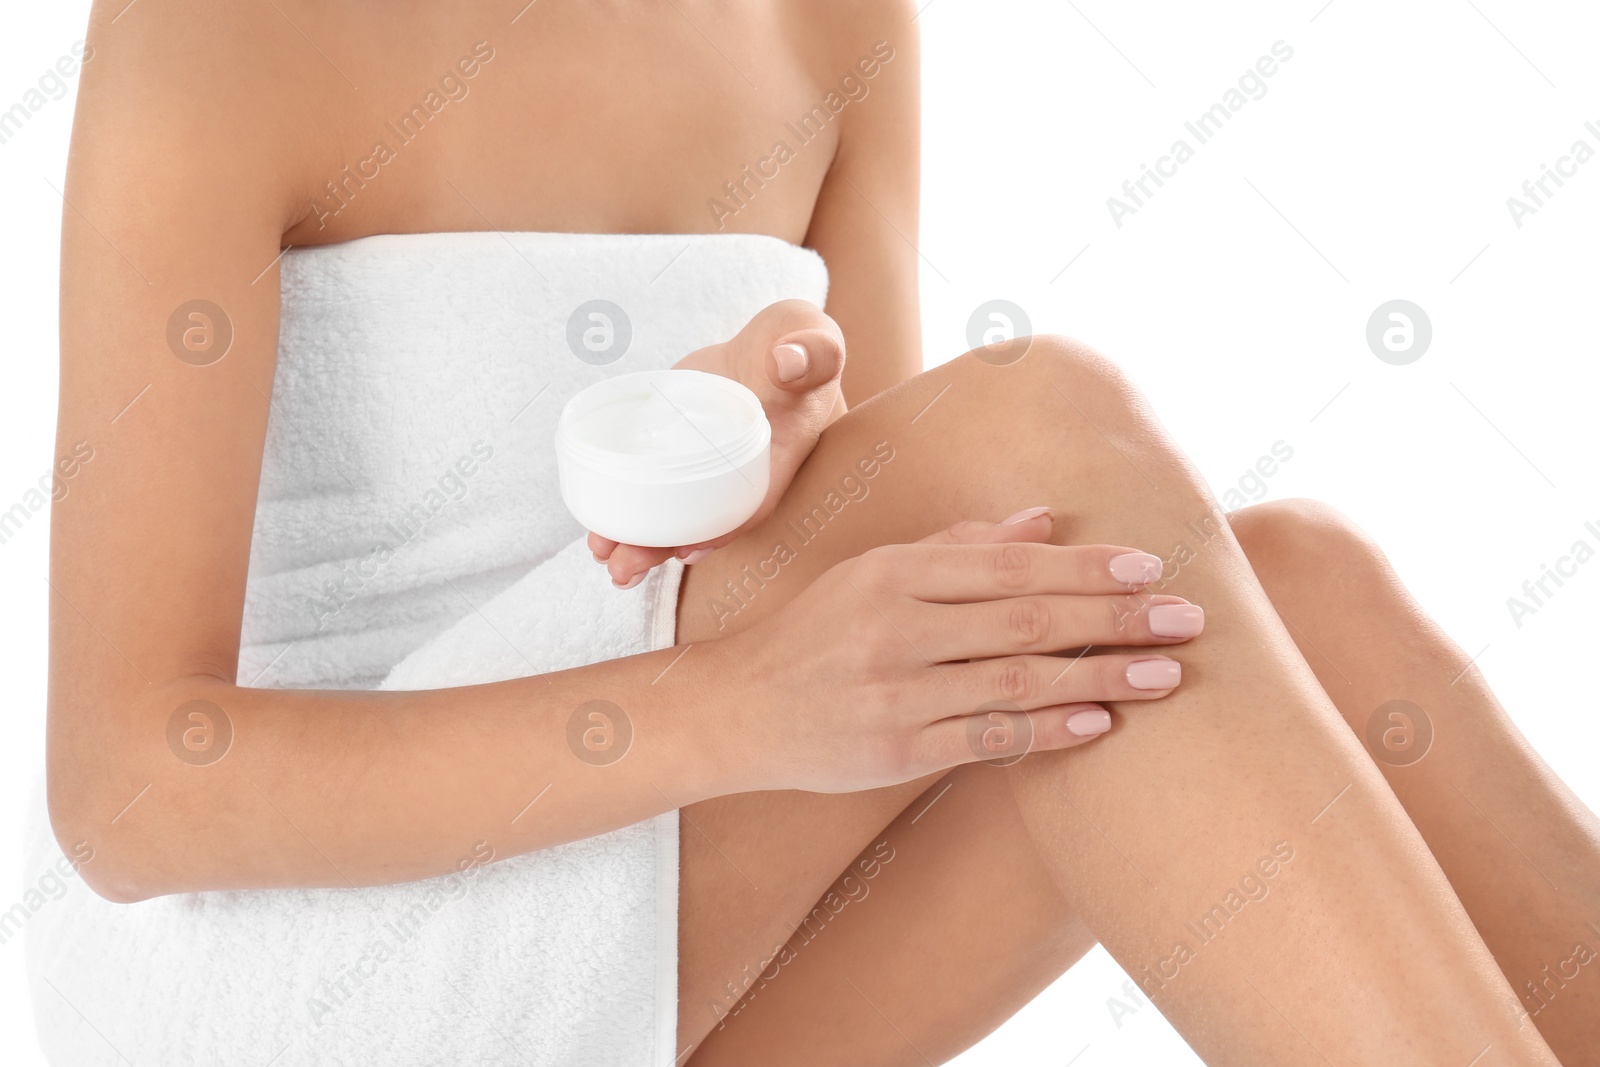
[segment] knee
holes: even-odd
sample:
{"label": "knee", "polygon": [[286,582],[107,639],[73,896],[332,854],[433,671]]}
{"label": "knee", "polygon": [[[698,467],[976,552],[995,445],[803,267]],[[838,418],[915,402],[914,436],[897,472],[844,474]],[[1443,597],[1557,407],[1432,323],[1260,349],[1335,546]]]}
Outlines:
{"label": "knee", "polygon": [[1016,339],[1006,344],[971,350],[951,363],[951,368],[962,386],[971,386],[968,396],[984,398],[989,405],[1002,398],[1009,417],[1024,421],[1043,421],[1051,430],[1072,423],[1085,423],[1113,440],[1128,437],[1160,438],[1161,434],[1142,396],[1116,364],[1081,341],[1060,335],[1036,335]]}
{"label": "knee", "polygon": [[1049,384],[1059,389],[1071,399],[1114,408],[1121,406],[1142,406],[1142,398],[1118,364],[1078,339],[1052,334],[1025,338],[1026,350],[1016,364],[1019,374],[1037,384]]}
{"label": "knee", "polygon": [[1258,574],[1280,573],[1290,568],[1311,568],[1323,575],[1348,574],[1380,566],[1387,570],[1387,562],[1373,540],[1362,529],[1336,508],[1315,499],[1295,498],[1263,503],[1238,510],[1228,516],[1234,535]]}
{"label": "knee", "polygon": [[[1224,520],[1202,478],[1162,426],[1140,392],[1117,365],[1081,341],[1057,335],[1024,337],[1025,350],[1000,349],[1010,362],[999,361],[995,349],[976,349],[953,361],[946,383],[963,420],[980,429],[986,456],[1000,456],[1014,479],[1039,479],[1043,485],[1073,485],[1080,491],[1074,513],[1112,509],[1129,524],[1162,517],[1186,521],[1202,515],[1219,527]],[[1136,507],[1128,508],[1129,496],[1139,499]],[[1115,538],[1109,528],[1098,536]]]}

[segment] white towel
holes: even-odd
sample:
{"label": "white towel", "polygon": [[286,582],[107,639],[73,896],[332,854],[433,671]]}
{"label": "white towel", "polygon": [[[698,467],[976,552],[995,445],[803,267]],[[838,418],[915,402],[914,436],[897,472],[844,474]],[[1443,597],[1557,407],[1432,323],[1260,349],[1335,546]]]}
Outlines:
{"label": "white towel", "polygon": [[[468,233],[378,236],[284,255],[282,332],[247,587],[239,684],[276,688],[424,688],[486,682],[628,655],[671,644],[681,565],[673,561],[632,591],[616,591],[557,497],[552,441],[555,417],[566,398],[598,377],[669,365],[688,351],[729,337],[763,306],[789,296],[824,302],[827,275],[816,254],[771,238],[743,235],[579,235]],[[25,920],[40,1040],[52,1064],[147,1065],[526,1064],[542,1067],[665,1067],[675,1061],[677,822],[675,811],[595,838],[495,862],[464,841],[462,874],[381,888],[194,893],[117,906],[100,900],[77,879]],[[572,313],[597,298],[623,308],[632,334],[626,354],[606,366],[584,361],[567,344]],[[29,883],[61,858],[36,800]]]}

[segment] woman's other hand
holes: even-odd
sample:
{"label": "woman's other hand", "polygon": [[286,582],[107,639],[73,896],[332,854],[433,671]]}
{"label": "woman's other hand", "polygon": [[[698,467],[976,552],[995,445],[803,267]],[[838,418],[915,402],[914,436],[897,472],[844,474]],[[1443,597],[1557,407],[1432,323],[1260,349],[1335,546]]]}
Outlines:
{"label": "woman's other hand", "polygon": [[1184,644],[1204,628],[1204,611],[1179,597],[1148,592],[1163,571],[1161,558],[1132,548],[1107,545],[1058,546],[1047,543],[1054,522],[1048,509],[1034,507],[1001,522],[966,521],[916,543],[882,546],[835,565],[787,604],[747,629],[705,644],[703,652],[733,703],[717,716],[730,725],[719,741],[719,756],[744,788],[846,792],[906,781],[962,763],[994,759],[1014,762],[1032,751],[1066,748],[1093,741],[1113,726],[1108,701],[1125,709],[1166,696],[1181,684],[1181,667],[1162,647]]}

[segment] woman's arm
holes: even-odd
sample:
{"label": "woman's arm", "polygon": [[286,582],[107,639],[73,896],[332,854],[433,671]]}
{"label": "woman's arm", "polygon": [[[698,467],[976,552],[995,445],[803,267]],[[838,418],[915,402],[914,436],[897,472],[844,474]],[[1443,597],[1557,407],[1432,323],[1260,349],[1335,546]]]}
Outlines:
{"label": "woman's arm", "polygon": [[914,6],[905,0],[846,1],[830,5],[830,17],[810,20],[829,26],[831,62],[823,87],[850,99],[841,112],[840,143],[818,196],[805,244],[821,253],[831,272],[826,311],[840,324],[850,355],[842,378],[845,401],[851,408],[922,370],[917,248],[920,180],[920,53]]}
{"label": "woman's arm", "polygon": [[[456,690],[396,694],[258,690],[234,686],[249,550],[278,339],[280,234],[305,208],[295,158],[316,133],[317,111],[284,106],[283,96],[351,91],[267,6],[213,13],[200,3],[144,8],[110,26],[111,11],[97,9],[90,36],[96,60],[85,68],[65,189],[58,455],[70,456],[79,441],[94,451],[52,513],[48,762],[51,818],[64,845],[89,840],[97,857],[83,874],[101,894],[123,900],[198,888],[372,884],[447,872],[482,839],[501,856],[598,833],[737,786],[716,771],[713,690],[703,675],[704,648],[664,674],[674,651],[540,677]],[[637,736],[627,760],[593,769],[567,751],[567,719],[580,704],[599,697],[626,709]],[[220,708],[233,732],[226,758],[205,766],[183,760],[169,746],[169,721],[195,699]],[[198,299],[218,305],[231,326],[232,343],[220,360],[202,321],[179,318],[179,357],[171,346],[174,310]]]}

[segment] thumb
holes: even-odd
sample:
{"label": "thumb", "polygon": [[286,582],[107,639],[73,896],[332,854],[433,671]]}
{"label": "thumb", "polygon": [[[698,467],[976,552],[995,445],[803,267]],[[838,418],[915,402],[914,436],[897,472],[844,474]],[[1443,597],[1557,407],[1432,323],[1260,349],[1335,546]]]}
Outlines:
{"label": "thumb", "polygon": [[788,393],[805,394],[817,389],[839,377],[844,367],[845,353],[843,342],[836,332],[821,328],[813,328],[792,331],[779,337],[766,358],[768,380],[778,389]]}
{"label": "thumb", "polygon": [[1047,540],[1053,531],[1053,510],[1047,506],[1026,508],[999,522],[972,520],[960,522],[923,539],[920,543],[931,544],[982,544]]}

